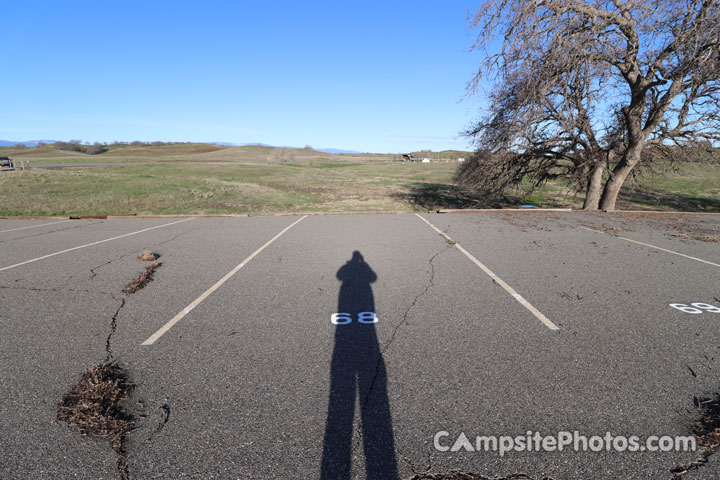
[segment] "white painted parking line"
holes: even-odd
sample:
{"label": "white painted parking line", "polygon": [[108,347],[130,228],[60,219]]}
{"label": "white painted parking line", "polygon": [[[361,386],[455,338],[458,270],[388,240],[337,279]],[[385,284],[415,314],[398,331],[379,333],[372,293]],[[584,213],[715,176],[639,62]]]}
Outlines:
{"label": "white painted parking line", "polygon": [[141,345],[151,345],[154,343],[202,302],[220,287],[267,247],[285,233],[298,223],[307,217],[307,214],[284,229],[258,249],[234,268],[180,312],[146,340]]}
{"label": "white painted parking line", "polygon": [[605,232],[587,227],[583,226],[578,226],[579,228],[598,233],[605,235],[611,236],[630,242],[641,245],[661,251],[683,257],[717,267],[720,267],[720,264],[715,263],[695,257],[653,245],[625,237],[619,236],[610,235]]}
{"label": "white painted parking line", "polygon": [[38,261],[62,254],[88,247],[119,239],[138,234],[152,230],[169,226],[195,219],[193,217],[157,226],[147,228],[137,231],[102,240],[75,247],[53,253],[29,260],[5,267],[0,268],[0,272]]}
{"label": "white painted parking line", "polygon": [[41,227],[50,225],[54,225],[58,224],[73,221],[71,220],[63,220],[59,221],[56,221],[48,223],[17,228],[5,230],[0,231],[0,233],[3,233],[15,231],[27,229]]}
{"label": "white painted parking line", "polygon": [[455,247],[459,250],[504,289],[517,301],[527,309],[548,328],[552,330],[559,330],[559,327],[550,320],[536,308],[531,304],[521,295],[488,268],[459,244],[443,232],[422,216],[416,213],[417,216],[447,240],[453,243]]}

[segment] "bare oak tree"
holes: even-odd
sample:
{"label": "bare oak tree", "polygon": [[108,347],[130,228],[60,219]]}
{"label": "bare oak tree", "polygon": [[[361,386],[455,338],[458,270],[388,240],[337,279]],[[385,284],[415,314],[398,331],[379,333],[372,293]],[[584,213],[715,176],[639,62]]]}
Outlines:
{"label": "bare oak tree", "polygon": [[620,187],[639,163],[701,144],[711,145],[720,139],[720,2],[705,0],[491,0],[484,3],[471,22],[480,32],[474,47],[487,53],[469,88],[474,92],[489,78],[494,80],[486,115],[466,132],[473,137],[479,152],[457,172],[459,182],[498,191],[527,179],[537,185],[556,177],[573,178],[586,190],[585,209],[614,210]]}

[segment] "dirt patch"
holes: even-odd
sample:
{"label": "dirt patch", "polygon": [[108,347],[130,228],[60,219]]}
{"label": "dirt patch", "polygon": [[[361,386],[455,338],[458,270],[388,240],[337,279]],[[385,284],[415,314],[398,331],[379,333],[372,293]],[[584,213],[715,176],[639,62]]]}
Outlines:
{"label": "dirt patch", "polygon": [[700,237],[712,237],[720,234],[720,230],[716,226],[709,225],[702,221],[696,221],[692,222],[688,221],[681,222],[663,221],[662,220],[658,222],[658,228],[664,228],[669,231],[679,234],[685,234]]}
{"label": "dirt patch", "polygon": [[720,446],[720,393],[708,397],[700,398],[694,397],[693,400],[699,415],[698,419],[693,427],[693,433],[697,439],[699,447],[702,447],[702,451],[697,459],[690,464],[676,467],[671,470],[675,478],[679,477],[708,463],[708,459]]}
{"label": "dirt patch", "polygon": [[720,232],[716,224],[709,223],[705,218],[689,215],[669,214],[644,214],[636,212],[618,212],[621,218],[626,218],[635,224],[645,226],[657,230],[665,230],[664,235],[715,243],[720,243],[718,236]]}
{"label": "dirt patch", "polygon": [[142,252],[136,257],[140,260],[145,261],[153,261],[157,260],[160,256],[160,254],[152,252],[148,252],[144,251],[146,252]]}
{"label": "dirt patch", "polygon": [[596,228],[598,228],[603,231],[608,232],[619,233],[630,232],[634,232],[634,230],[632,229],[623,227],[613,226],[603,224]]}
{"label": "dirt patch", "polygon": [[604,224],[590,224],[581,222],[580,224],[585,227],[611,234],[621,233],[628,232],[634,232],[633,229],[615,226]]}
{"label": "dirt patch", "polygon": [[688,234],[674,234],[669,236],[677,238],[694,240],[699,241],[711,243],[720,243],[720,239],[715,237],[707,236],[703,236]]}
{"label": "dirt patch", "polygon": [[537,214],[528,215],[527,213],[499,212],[497,217],[518,228],[523,232],[528,233],[530,232],[529,228],[536,230],[547,231],[549,232],[553,230],[547,226],[551,224],[545,220],[548,219],[544,215],[540,216]]}
{"label": "dirt patch", "polygon": [[414,475],[410,480],[554,480],[548,476],[534,477],[524,473],[516,473],[503,477],[490,477],[485,475],[454,471],[446,473],[423,473]]}
{"label": "dirt patch", "polygon": [[127,460],[127,438],[139,420],[126,409],[126,402],[134,387],[130,380],[126,370],[113,363],[104,363],[84,372],[76,385],[65,395],[58,407],[57,420],[68,423],[83,435],[110,437],[112,446],[118,456],[118,469],[122,480],[128,479]]}
{"label": "dirt patch", "polygon": [[123,293],[128,295],[136,292],[140,290],[146,286],[149,282],[153,281],[153,277],[155,272],[163,263],[154,263],[145,268],[145,269],[141,274],[130,282],[122,291]]}

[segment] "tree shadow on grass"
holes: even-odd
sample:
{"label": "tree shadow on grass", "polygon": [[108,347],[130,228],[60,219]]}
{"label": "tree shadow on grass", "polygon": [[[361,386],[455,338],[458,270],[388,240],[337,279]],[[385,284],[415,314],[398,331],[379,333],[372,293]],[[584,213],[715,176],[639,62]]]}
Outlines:
{"label": "tree shadow on grass", "polygon": [[393,194],[393,197],[406,201],[415,207],[427,210],[450,209],[487,208],[498,208],[508,203],[506,198],[491,198],[481,193],[463,189],[454,185],[438,183],[415,183],[410,186],[409,192],[400,192]]}
{"label": "tree shadow on grass", "polygon": [[406,201],[418,209],[431,211],[443,209],[471,209],[494,208],[517,208],[527,203],[531,203],[547,208],[561,208],[566,207],[571,203],[565,195],[559,195],[555,197],[546,195],[533,201],[530,198],[533,192],[523,192],[517,189],[501,195],[490,195],[483,192],[466,189],[450,184],[434,183],[418,183],[411,184],[409,192],[402,192],[392,195],[396,198]]}
{"label": "tree shadow on grass", "polygon": [[680,211],[720,212],[720,199],[716,198],[710,198],[679,194],[668,194],[656,190],[639,188],[631,188],[620,192],[618,200],[618,205],[624,209],[631,208],[634,206],[641,205],[654,209],[666,209]]}
{"label": "tree shadow on grass", "polygon": [[[560,194],[555,195],[543,194],[541,198],[535,198],[535,202],[529,198],[537,195],[528,194],[520,195],[507,194],[500,196],[488,196],[480,192],[464,189],[454,185],[439,183],[424,183],[418,182],[411,185],[409,191],[394,193],[393,197],[406,201],[415,207],[424,210],[490,208],[514,208],[527,203],[532,203],[546,208],[567,207],[571,203],[568,196]],[[618,203],[619,209],[638,209],[641,205],[647,209],[679,211],[720,212],[720,198],[712,198],[678,194],[670,194],[647,188],[631,188],[620,192]]]}

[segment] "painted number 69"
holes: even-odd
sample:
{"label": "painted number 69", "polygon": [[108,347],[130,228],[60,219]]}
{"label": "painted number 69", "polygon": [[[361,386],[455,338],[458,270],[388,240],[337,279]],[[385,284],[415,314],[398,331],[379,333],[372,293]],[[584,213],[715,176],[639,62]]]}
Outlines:
{"label": "painted number 69", "polygon": [[701,314],[705,312],[720,313],[720,308],[706,303],[692,303],[688,305],[680,303],[672,303],[668,305],[685,313],[692,314]]}
{"label": "painted number 69", "polygon": [[[331,315],[331,323],[335,325],[345,325],[350,324],[353,320],[352,315],[348,313],[335,313]],[[374,312],[360,312],[357,319],[358,323],[365,324],[373,324],[379,321],[378,317],[376,316]]]}

